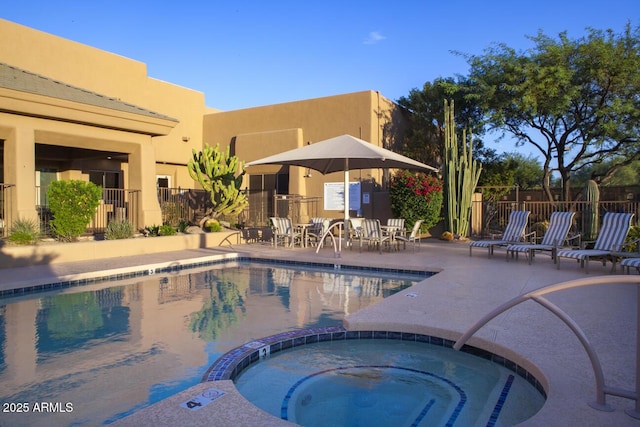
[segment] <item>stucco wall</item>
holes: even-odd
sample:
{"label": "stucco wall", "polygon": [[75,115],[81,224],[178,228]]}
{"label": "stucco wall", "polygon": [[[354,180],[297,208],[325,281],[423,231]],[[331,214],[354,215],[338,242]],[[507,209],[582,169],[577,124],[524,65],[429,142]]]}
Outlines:
{"label": "stucco wall", "polygon": [[155,150],[157,162],[171,165],[172,173],[175,177],[175,186],[192,187],[193,183],[189,177],[177,171],[177,164],[186,164],[190,158],[192,149],[200,150],[202,145],[202,117],[205,111],[204,93],[148,77],[146,64],[129,58],[0,19],[0,61],[19,68],[32,72],[154,111],[178,120],[179,122],[168,136],[154,137],[152,143]]}
{"label": "stucco wall", "polygon": [[[242,160],[247,162],[292,149],[307,144],[345,134],[349,134],[385,148],[394,149],[394,143],[401,141],[404,124],[396,104],[373,90],[353,93],[226,112],[207,114],[204,118],[204,135],[207,142],[225,147],[230,145],[233,152]],[[289,193],[323,198],[324,182],[343,182],[343,173],[336,173],[324,175],[314,172],[311,177],[305,177],[306,169],[290,166],[289,173]],[[352,171],[350,181],[365,181],[383,185],[385,171],[378,169]],[[253,166],[248,170],[248,174],[275,174],[281,166],[266,166]],[[338,218],[343,215],[336,211],[321,211],[317,215]]]}
{"label": "stucco wall", "polygon": [[224,232],[193,234],[182,234],[174,236],[144,237],[122,240],[88,241],[69,243],[58,243],[42,244],[31,246],[0,246],[0,269],[32,265],[69,262],[132,256],[147,254],[231,245],[241,243],[239,231]]}

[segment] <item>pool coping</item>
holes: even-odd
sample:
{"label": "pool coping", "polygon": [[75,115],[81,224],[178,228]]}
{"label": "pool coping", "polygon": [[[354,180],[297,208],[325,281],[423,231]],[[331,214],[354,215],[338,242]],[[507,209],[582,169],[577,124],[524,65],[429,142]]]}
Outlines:
{"label": "pool coping", "polygon": [[55,278],[35,279],[26,279],[20,282],[16,282],[4,289],[0,284],[0,298],[21,296],[62,289],[122,280],[140,278],[163,274],[172,274],[186,270],[206,267],[233,262],[248,262],[270,264],[277,264],[293,266],[311,266],[319,268],[328,268],[349,271],[380,272],[394,274],[413,275],[425,278],[430,277],[437,272],[432,271],[409,269],[361,266],[331,262],[319,262],[288,260],[282,260],[252,256],[247,254],[233,253],[226,253],[207,256],[187,261],[181,261],[166,262],[133,267],[116,268],[88,273],[83,273],[64,275]]}

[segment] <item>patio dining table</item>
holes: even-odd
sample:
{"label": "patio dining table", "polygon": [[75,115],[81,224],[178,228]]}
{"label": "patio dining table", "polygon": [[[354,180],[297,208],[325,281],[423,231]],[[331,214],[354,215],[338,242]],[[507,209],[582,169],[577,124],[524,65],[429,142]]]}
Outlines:
{"label": "patio dining table", "polygon": [[395,238],[402,230],[400,226],[381,225],[380,227],[382,231],[383,235],[389,238],[388,244],[389,246],[389,251],[395,245],[399,250],[399,246]]}

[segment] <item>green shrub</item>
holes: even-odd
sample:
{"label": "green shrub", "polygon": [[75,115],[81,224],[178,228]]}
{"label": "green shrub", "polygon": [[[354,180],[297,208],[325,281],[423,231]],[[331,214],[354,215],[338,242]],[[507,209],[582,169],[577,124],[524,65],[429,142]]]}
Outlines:
{"label": "green shrub", "polygon": [[204,228],[210,232],[217,232],[221,231],[222,227],[219,221],[215,219],[210,219],[205,222],[204,227]]}
{"label": "green shrub", "polygon": [[62,181],[55,181],[50,184],[47,193],[49,203],[49,207],[53,215],[51,222],[51,228],[56,238],[61,241],[75,241],[79,236],[85,232],[87,226],[94,215],[102,194],[101,188],[90,182],[75,180],[66,180]]}
{"label": "green shrub", "polygon": [[188,221],[184,220],[180,220],[177,228],[179,232],[183,233],[187,230],[190,225]]}
{"label": "green shrub", "polygon": [[442,183],[436,176],[412,172],[405,170],[400,170],[392,177],[390,189],[390,198],[391,208],[394,215],[399,218],[404,218],[408,227],[412,227],[417,220],[422,219],[423,223],[422,229],[427,230],[434,226],[442,219],[441,214],[443,199]]}
{"label": "green shrub", "polygon": [[177,234],[177,233],[176,229],[172,226],[168,224],[163,224],[165,225],[160,226],[158,231],[158,235],[161,236],[171,236]]}
{"label": "green shrub", "polygon": [[148,236],[154,237],[159,235],[159,232],[160,226],[156,225],[152,225],[145,228],[145,235]]}
{"label": "green shrub", "polygon": [[105,240],[112,240],[132,238],[134,235],[134,228],[132,224],[125,220],[120,221],[113,221],[108,224],[105,233]]}
{"label": "green shrub", "polygon": [[[625,248],[630,252],[638,252],[638,245],[637,240],[639,240],[640,238],[640,226],[631,226],[626,239],[626,243],[630,244]],[[631,244],[630,243],[634,241],[636,241],[635,243]]]}
{"label": "green shrub", "polygon": [[548,221],[544,221],[540,222],[537,222],[531,225],[530,230],[531,232],[535,232],[535,238],[539,240],[544,236],[548,229],[549,223]]}
{"label": "green shrub", "polygon": [[12,224],[8,240],[13,243],[19,245],[29,245],[37,243],[40,237],[39,226],[35,220],[31,219],[18,219]]}

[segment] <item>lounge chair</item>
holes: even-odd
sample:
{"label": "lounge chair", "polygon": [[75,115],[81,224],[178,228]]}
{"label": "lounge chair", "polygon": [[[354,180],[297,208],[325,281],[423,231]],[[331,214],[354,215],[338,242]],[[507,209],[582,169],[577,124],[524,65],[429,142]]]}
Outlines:
{"label": "lounge chair", "polygon": [[417,245],[419,249],[420,241],[420,228],[423,220],[419,220],[414,223],[411,233],[407,236],[403,234],[399,234],[395,236],[395,239],[399,244],[401,241],[404,245],[405,250],[406,248],[406,243],[413,243],[413,250],[415,251]]}
{"label": "lounge chair", "polygon": [[634,268],[640,273],[640,258],[636,252],[635,256],[631,258],[629,257],[625,258],[624,257],[620,263],[622,270],[629,274],[631,269]]}
{"label": "lounge chair", "polygon": [[585,249],[585,245],[590,242],[583,242],[582,249],[565,249],[556,251],[556,263],[558,270],[560,267],[560,260],[563,258],[569,258],[579,260],[581,267],[585,267],[585,273],[588,273],[589,264],[590,258],[600,258],[604,265],[607,259],[611,257],[613,251],[620,251],[624,243],[630,227],[633,214],[625,213],[618,213],[606,212],[603,218],[602,226],[594,245],[592,249]]}
{"label": "lounge chair", "polygon": [[[507,246],[507,261],[510,256],[517,258],[519,253],[522,252],[526,254],[529,264],[532,263],[536,251],[548,251],[555,262],[555,253],[559,246],[567,241],[567,236],[572,225],[575,212],[553,212],[550,217],[549,226],[540,243],[536,244],[514,244]],[[581,237],[577,235],[570,238],[572,239]]]}
{"label": "lounge chair", "polygon": [[362,229],[360,235],[360,252],[362,249],[363,243],[367,241],[368,248],[377,247],[380,253],[382,253],[382,248],[383,244],[388,244],[390,240],[389,236],[383,235],[381,225],[379,220],[375,219],[365,219],[362,223]]}
{"label": "lounge chair", "polygon": [[528,211],[512,211],[509,217],[508,223],[500,239],[474,241],[470,243],[469,250],[469,255],[472,256],[472,248],[487,248],[489,257],[493,256],[494,247],[499,246],[504,246],[517,243],[522,242],[525,237],[525,232],[530,212]]}

